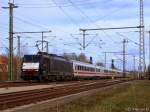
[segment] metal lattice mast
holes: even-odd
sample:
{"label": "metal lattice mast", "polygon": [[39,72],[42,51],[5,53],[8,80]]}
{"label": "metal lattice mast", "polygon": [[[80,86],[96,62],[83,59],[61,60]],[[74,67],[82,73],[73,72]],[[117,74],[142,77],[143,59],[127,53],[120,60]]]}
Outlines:
{"label": "metal lattice mast", "polygon": [[18,36],[17,35],[18,42],[17,49],[18,47],[17,54],[18,61],[17,68],[17,80],[21,79],[20,78],[21,70],[21,47],[20,38],[22,37]]}
{"label": "metal lattice mast", "polygon": [[145,53],[144,42],[145,44],[144,39],[144,0],[140,0],[140,32],[139,45],[140,43],[139,48],[139,71],[140,77],[145,71]]}
{"label": "metal lattice mast", "polygon": [[150,30],[149,33],[149,63],[148,68],[150,65]]}
{"label": "metal lattice mast", "polygon": [[8,4],[10,6],[6,7],[2,7],[2,8],[7,9],[9,9],[9,48],[8,63],[8,80],[13,80],[13,67],[14,69],[13,64],[13,9],[18,7],[16,6],[15,5],[13,0],[12,4],[10,0]]}
{"label": "metal lattice mast", "polygon": [[123,42],[123,76],[126,77],[126,43],[129,42],[125,39],[124,38],[122,44]]}

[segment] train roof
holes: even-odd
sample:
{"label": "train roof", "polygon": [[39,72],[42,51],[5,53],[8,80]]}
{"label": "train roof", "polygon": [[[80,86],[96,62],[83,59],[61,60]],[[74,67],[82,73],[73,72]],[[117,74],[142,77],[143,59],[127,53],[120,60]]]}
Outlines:
{"label": "train roof", "polygon": [[89,63],[81,62],[82,61],[70,60],[74,63],[72,64],[77,64],[78,65],[91,67],[95,67],[95,65]]}
{"label": "train roof", "polygon": [[81,66],[94,67],[102,69],[103,68],[104,70],[104,67],[94,65],[94,64],[87,63],[79,61],[74,60],[70,60],[74,63],[73,64],[81,65]]}

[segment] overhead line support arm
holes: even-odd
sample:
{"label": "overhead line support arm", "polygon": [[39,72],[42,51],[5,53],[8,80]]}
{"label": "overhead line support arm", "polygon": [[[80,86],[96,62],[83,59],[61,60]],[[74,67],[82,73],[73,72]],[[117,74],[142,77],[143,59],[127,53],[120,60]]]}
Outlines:
{"label": "overhead line support arm", "polygon": [[120,27],[108,28],[100,28],[88,29],[82,29],[82,28],[78,30],[83,31],[98,30],[110,30],[123,29],[128,29],[139,28],[143,28],[145,26],[135,26],[131,27]]}

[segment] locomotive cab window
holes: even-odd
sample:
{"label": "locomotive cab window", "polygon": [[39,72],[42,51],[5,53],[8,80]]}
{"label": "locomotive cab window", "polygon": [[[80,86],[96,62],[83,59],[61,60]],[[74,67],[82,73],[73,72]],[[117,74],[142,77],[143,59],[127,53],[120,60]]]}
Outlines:
{"label": "locomotive cab window", "polygon": [[23,62],[39,62],[41,58],[39,57],[41,56],[35,55],[25,55],[23,60],[25,61]]}

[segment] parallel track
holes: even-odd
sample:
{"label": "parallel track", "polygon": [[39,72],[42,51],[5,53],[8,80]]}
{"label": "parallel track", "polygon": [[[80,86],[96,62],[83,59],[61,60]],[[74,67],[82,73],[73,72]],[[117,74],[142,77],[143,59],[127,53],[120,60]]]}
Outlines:
{"label": "parallel track", "polygon": [[38,85],[43,85],[56,84],[66,84],[70,83],[68,84],[73,83],[78,81],[60,81],[46,82],[30,81],[12,81],[10,82],[0,82],[0,88],[4,88],[15,87],[31,86]]}
{"label": "parallel track", "polygon": [[39,89],[27,91],[16,92],[12,93],[0,94],[0,110],[3,110],[8,108],[12,108],[18,106],[19,106],[27,104],[35,103],[37,102],[46,100],[51,99],[58,97],[64,96],[81,92],[93,89],[105,87],[112,85],[121,83],[129,81],[129,80],[125,79],[127,80],[123,80],[107,81],[90,81],[84,82],[86,81],[75,83],[75,84],[60,86],[53,87],[49,88]]}
{"label": "parallel track", "polygon": [[26,86],[39,85],[46,84],[48,83],[43,83],[33,82],[29,82],[21,81],[19,82],[0,82],[0,88],[4,88],[13,87],[17,87]]}

